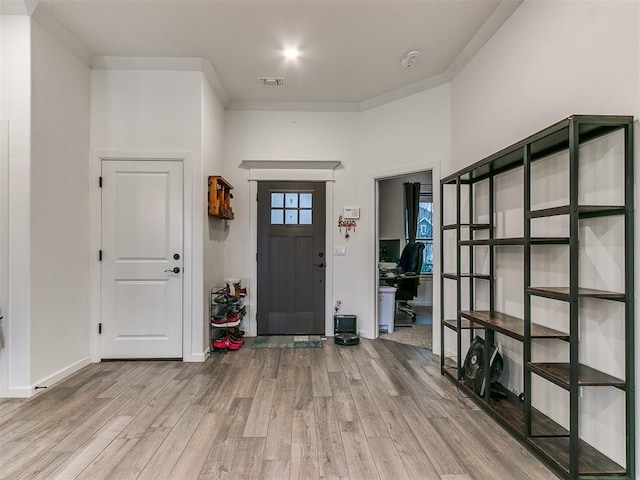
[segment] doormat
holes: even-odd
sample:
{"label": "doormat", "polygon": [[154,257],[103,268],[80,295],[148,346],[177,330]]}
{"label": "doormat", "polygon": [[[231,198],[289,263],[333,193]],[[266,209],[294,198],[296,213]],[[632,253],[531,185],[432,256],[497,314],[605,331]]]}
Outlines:
{"label": "doormat", "polygon": [[321,336],[317,335],[297,335],[295,336],[260,336],[256,337],[251,347],[256,349],[265,348],[285,349],[286,348],[323,348],[323,341]]}

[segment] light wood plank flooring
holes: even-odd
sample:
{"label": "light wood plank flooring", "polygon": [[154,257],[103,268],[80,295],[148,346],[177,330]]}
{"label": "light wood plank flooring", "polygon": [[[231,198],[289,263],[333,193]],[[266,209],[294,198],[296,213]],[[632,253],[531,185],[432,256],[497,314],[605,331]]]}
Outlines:
{"label": "light wood plank flooring", "polygon": [[356,347],[337,347],[329,338],[323,349],[251,349],[249,344],[234,353],[214,354],[205,363],[159,362],[106,362],[89,366],[45,392],[28,400],[0,399],[0,479],[201,479],[342,479],[527,480],[557,478],[469,400],[459,397],[453,384],[442,377],[430,351],[383,340],[365,340]]}

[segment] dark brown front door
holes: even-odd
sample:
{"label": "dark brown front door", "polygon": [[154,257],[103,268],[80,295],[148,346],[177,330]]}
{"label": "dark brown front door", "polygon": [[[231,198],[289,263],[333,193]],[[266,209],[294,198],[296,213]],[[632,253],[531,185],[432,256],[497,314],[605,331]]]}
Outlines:
{"label": "dark brown front door", "polygon": [[258,189],[258,281],[257,330],[259,335],[288,334],[325,334],[325,267],[326,263],[325,246],[325,182],[259,182]]}

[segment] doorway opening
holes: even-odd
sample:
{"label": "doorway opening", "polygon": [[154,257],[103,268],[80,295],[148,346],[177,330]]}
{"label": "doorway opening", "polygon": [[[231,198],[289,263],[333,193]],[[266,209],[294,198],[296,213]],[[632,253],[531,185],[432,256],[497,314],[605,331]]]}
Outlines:
{"label": "doorway opening", "polygon": [[[378,179],[377,257],[378,265],[378,330],[381,338],[429,349],[433,349],[433,278],[434,268],[433,177],[431,169],[420,172]],[[406,188],[416,190],[407,200]],[[412,222],[416,222],[413,234],[409,227]],[[415,208],[415,215],[410,211]]]}

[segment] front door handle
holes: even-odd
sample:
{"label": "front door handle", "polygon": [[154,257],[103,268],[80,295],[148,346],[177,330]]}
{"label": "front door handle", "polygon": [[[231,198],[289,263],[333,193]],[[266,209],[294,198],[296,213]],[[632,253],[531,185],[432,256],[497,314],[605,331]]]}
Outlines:
{"label": "front door handle", "polygon": [[178,267],[174,267],[173,269],[165,270],[165,272],[179,273],[180,273],[181,269]]}
{"label": "front door handle", "polygon": [[326,265],[324,263],[321,263],[317,264],[313,264],[313,266],[316,266],[322,268]]}

